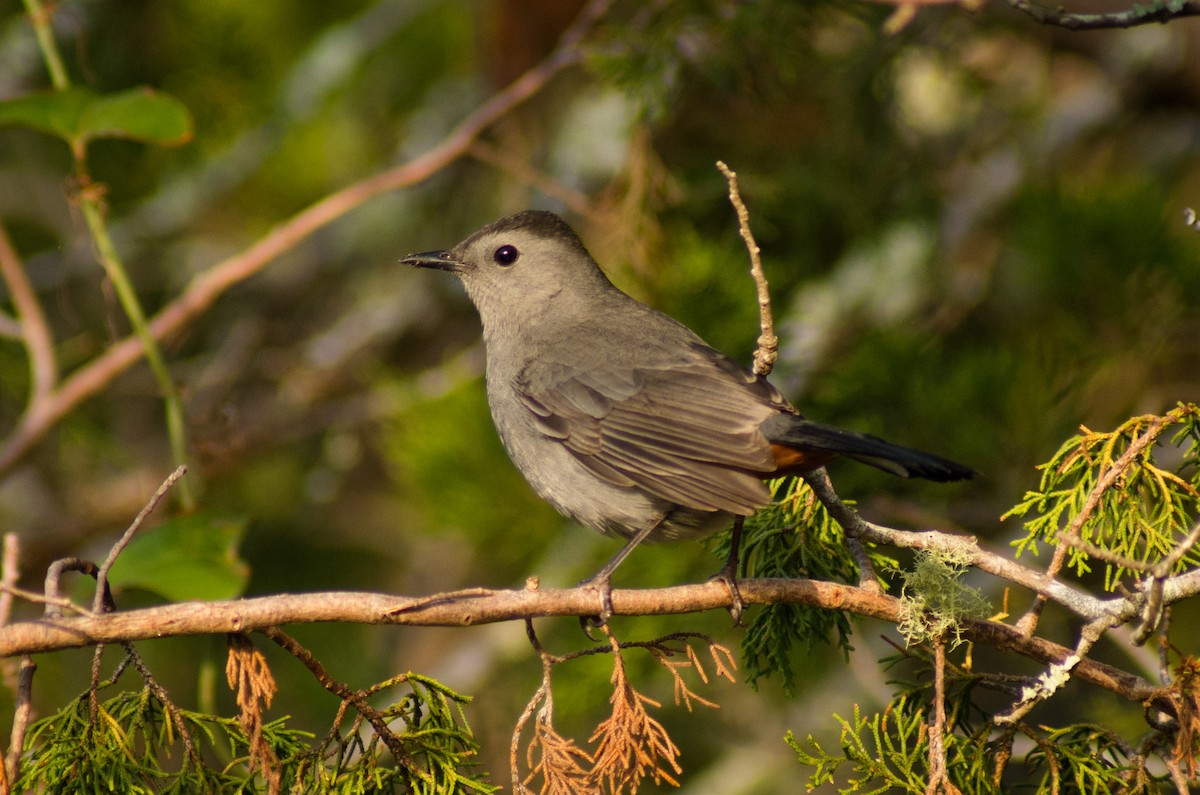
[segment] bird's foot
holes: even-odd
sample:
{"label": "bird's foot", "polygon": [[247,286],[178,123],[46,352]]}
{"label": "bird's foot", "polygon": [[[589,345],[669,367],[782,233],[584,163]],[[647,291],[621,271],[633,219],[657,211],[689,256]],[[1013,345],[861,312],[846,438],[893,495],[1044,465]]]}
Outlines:
{"label": "bird's foot", "polygon": [[741,626],[745,605],[738,585],[737,572],[737,563],[736,559],[729,559],[719,571],[710,577],[709,581],[720,581],[729,589],[731,602],[727,609],[733,620],[734,626]]}
{"label": "bird's foot", "polygon": [[593,589],[598,593],[600,604],[600,610],[598,614],[590,616],[581,616],[579,620],[582,630],[588,638],[594,641],[600,640],[592,634],[592,630],[608,623],[613,614],[612,599],[611,572],[603,570],[594,576],[579,583],[577,587]]}

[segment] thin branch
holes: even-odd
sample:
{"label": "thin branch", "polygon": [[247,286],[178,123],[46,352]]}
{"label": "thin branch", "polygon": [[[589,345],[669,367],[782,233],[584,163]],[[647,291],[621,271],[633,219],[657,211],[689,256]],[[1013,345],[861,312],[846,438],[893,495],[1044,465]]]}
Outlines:
{"label": "thin branch", "polygon": [[1155,23],[1164,24],[1175,19],[1200,16],[1200,0],[1180,0],[1134,5],[1126,11],[1095,14],[1069,13],[1059,5],[1047,7],[1036,4],[1028,0],[1007,0],[1009,5],[1041,24],[1060,27],[1075,31],[1128,28]]}
{"label": "thin branch", "polygon": [[42,594],[15,586],[0,585],[0,590],[11,597],[15,597],[31,603],[45,605],[70,611],[77,614],[89,616],[94,615],[92,611],[80,605],[74,603],[67,597],[49,597]]}
{"label": "thin branch", "polygon": [[142,677],[146,686],[164,707],[181,738],[184,748],[184,752],[190,762],[198,768],[203,766],[190,731],[180,709],[170,697],[166,690],[151,673],[138,653],[130,643],[122,643],[127,655],[126,659],[131,662]]}
{"label": "thin branch", "polygon": [[1098,546],[1078,537],[1064,537],[1060,536],[1059,541],[1061,545],[1078,551],[1103,562],[1135,572],[1146,573],[1154,567],[1150,564],[1141,562]]}
{"label": "thin branch", "polygon": [[63,601],[59,594],[62,575],[69,571],[78,572],[94,577],[98,572],[98,568],[93,562],[78,558],[65,558],[54,561],[48,568],[44,583],[44,591],[45,617],[52,618],[61,615],[60,607]]}
{"label": "thin branch", "polygon": [[1179,762],[1164,754],[1163,759],[1164,763],[1168,770],[1177,795],[1188,795],[1193,792],[1191,785],[1186,774],[1183,770]]}
{"label": "thin branch", "polygon": [[53,389],[58,377],[57,365],[52,335],[36,294],[29,280],[24,267],[4,228],[0,224],[0,274],[9,290],[18,318],[21,338],[28,352],[31,380],[27,411],[36,412],[40,403],[46,399]]}
{"label": "thin branch", "polygon": [[939,792],[944,792],[948,795],[961,795],[960,791],[951,782],[948,774],[944,739],[946,730],[945,697],[945,677],[946,659],[944,638],[939,637],[933,641],[934,659],[933,664],[934,674],[933,719],[927,728],[929,739],[929,780],[926,790],[926,795],[934,795]]}
{"label": "thin branch", "polygon": [[730,200],[735,209],[739,223],[739,229],[748,251],[751,263],[751,273],[756,285],[759,310],[761,331],[754,356],[753,370],[756,375],[765,376],[770,373],[777,359],[779,340],[775,334],[770,301],[769,289],[761,261],[761,250],[754,239],[749,223],[749,213],[741,197],[736,173],[729,168],[723,161],[717,161],[716,166],[727,179]]}
{"label": "thin branch", "polygon": [[1118,623],[1118,619],[1107,616],[1095,620],[1086,625],[1081,632],[1080,639],[1073,653],[1065,659],[1054,663],[1038,680],[1035,685],[1024,689],[1020,701],[1006,712],[996,715],[993,719],[997,726],[1010,725],[1021,720],[1038,704],[1047,699],[1064,686],[1069,680],[1073,672],[1086,657],[1094,644],[1110,629]]}
{"label": "thin branch", "polygon": [[322,664],[302,645],[292,637],[272,625],[258,630],[290,654],[305,666],[325,689],[352,705],[371,725],[377,734],[387,746],[397,763],[403,765],[414,773],[419,773],[417,765],[394,732],[390,730],[383,715],[370,704],[363,693],[348,686],[329,675]]}
{"label": "thin branch", "polygon": [[519,759],[520,739],[529,720],[537,709],[539,721],[552,726],[553,702],[551,683],[553,666],[556,660],[543,646],[537,636],[531,618],[525,618],[526,634],[534,650],[538,654],[542,667],[542,682],[528,702],[514,728],[510,746],[510,769],[514,795],[525,795],[531,792],[525,784],[535,775],[535,771],[531,771],[529,779],[521,779]]}
{"label": "thin branch", "polygon": [[[1061,539],[1077,539],[1081,537],[1082,528],[1090,519],[1106,492],[1113,487],[1132,465],[1135,459],[1148,447],[1154,444],[1166,425],[1167,417],[1155,417],[1141,434],[1130,443],[1128,447],[1098,479],[1090,492],[1082,508],[1067,527],[1060,535]],[[1061,544],[1056,550],[1047,573],[1051,576],[1056,576],[1063,564],[1067,551]]]}
{"label": "thin branch", "polygon": [[[19,537],[14,533],[6,533],[3,538],[3,553],[0,559],[0,618],[0,626],[7,625],[11,616],[13,597],[12,590],[19,578]],[[11,790],[11,784],[16,778],[20,752],[13,754],[11,749],[19,747],[18,738],[14,737],[10,741],[10,752],[0,766],[0,794],[7,795]],[[19,706],[22,700],[20,670],[14,667],[12,660],[6,659],[0,662],[0,672],[5,687],[12,692],[14,703]],[[22,659],[22,665],[27,661],[32,662],[32,658],[26,654]],[[19,742],[23,744],[23,736]]]}
{"label": "thin branch", "polygon": [[[3,778],[1,792],[9,793],[19,771],[20,756],[24,741],[24,735],[30,715],[32,676],[36,668],[31,656],[23,655],[14,678],[10,660],[3,660],[3,672],[5,684],[13,693],[15,707],[13,728],[8,752],[0,769]],[[5,533],[3,540],[3,552],[0,558],[0,586],[3,590],[0,594],[0,626],[8,624],[11,617],[14,589],[19,578],[19,537],[14,533]]]}
{"label": "thin branch", "polygon": [[884,544],[901,548],[955,552],[970,565],[980,570],[1021,586],[1058,603],[1085,618],[1092,619],[1112,614],[1116,608],[1112,600],[1103,600],[1077,590],[1043,573],[981,548],[974,537],[953,535],[937,531],[909,532],[870,523],[843,502],[833,490],[827,474],[823,468],[804,475],[804,479],[817,497],[850,538],[877,544]]}
{"label": "thin branch", "polygon": [[15,784],[19,770],[21,755],[23,751],[25,734],[32,716],[32,687],[33,677],[37,667],[30,655],[23,655],[19,666],[17,695],[9,748],[5,759],[4,770],[10,785]]}
{"label": "thin branch", "polygon": [[595,214],[588,195],[571,188],[529,164],[527,159],[513,155],[489,144],[477,140],[470,145],[467,152],[470,156],[482,162],[493,166],[506,172],[519,181],[529,185],[561,203],[580,216],[589,216]]}
{"label": "thin branch", "polygon": [[[433,148],[403,164],[343,188],[285,220],[244,251],[214,265],[193,277],[183,292],[149,320],[149,332],[157,341],[170,337],[204,314],[227,290],[254,275],[310,235],[378,195],[424,181],[466,154],[480,133],[544,88],[556,75],[579,63],[583,55],[579,44],[592,27],[607,11],[613,0],[592,0],[561,38],[557,47],[541,62],[478,107]],[[35,412],[28,407],[0,450],[0,475],[10,470],[57,422],[84,400],[96,395],[143,356],[143,348],[136,336],[129,336],[112,345],[106,352],[74,372],[40,402]]]}
{"label": "thin branch", "polygon": [[108,574],[120,554],[137,533],[152,512],[171,489],[187,472],[187,466],[179,466],[172,474],[168,476],[144,506],[127,529],[110,550],[107,557],[96,573],[97,586],[92,609],[93,614],[100,612],[104,609],[103,599],[108,586]]}
{"label": "thin branch", "polygon": [[11,617],[13,597],[13,592],[19,579],[19,535],[10,532],[4,534],[2,557],[0,557],[0,626],[7,624]]}

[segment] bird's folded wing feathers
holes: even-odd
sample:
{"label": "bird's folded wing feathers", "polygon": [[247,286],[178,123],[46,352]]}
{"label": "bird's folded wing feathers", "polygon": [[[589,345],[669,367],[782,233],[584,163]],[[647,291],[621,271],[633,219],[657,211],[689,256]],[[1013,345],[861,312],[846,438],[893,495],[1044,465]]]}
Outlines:
{"label": "bird's folded wing feathers", "polygon": [[684,366],[674,363],[669,367],[591,367],[584,371],[559,365],[523,371],[514,386],[542,435],[563,444],[584,467],[613,484],[638,487],[665,500],[696,509],[746,514],[767,503],[770,496],[761,479],[775,467],[769,444],[756,426],[777,410],[770,387],[746,389],[754,377],[734,366],[719,366],[706,356]]}

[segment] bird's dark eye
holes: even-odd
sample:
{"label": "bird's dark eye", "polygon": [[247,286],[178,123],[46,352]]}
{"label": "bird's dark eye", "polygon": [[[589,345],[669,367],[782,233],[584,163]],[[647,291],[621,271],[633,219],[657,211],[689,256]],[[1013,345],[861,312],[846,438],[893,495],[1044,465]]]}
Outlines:
{"label": "bird's dark eye", "polygon": [[494,253],[493,257],[495,262],[502,266],[509,266],[516,262],[520,255],[520,253],[517,248],[511,245],[504,245],[497,249]]}

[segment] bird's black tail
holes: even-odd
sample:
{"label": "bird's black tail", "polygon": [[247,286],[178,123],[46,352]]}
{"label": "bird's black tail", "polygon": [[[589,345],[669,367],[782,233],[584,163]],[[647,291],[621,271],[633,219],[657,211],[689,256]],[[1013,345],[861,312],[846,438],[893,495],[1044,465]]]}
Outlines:
{"label": "bird's black tail", "polygon": [[772,443],[803,450],[844,456],[901,477],[914,477],[941,482],[971,479],[976,473],[970,468],[934,454],[893,444],[877,437],[807,420],[794,415],[779,414],[760,425],[760,429]]}

